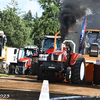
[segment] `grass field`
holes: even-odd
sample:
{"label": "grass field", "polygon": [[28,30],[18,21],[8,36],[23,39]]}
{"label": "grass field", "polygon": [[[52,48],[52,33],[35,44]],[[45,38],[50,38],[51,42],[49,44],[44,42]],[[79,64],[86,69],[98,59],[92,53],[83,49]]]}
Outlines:
{"label": "grass field", "polygon": [[0,73],[0,76],[5,76],[14,75],[16,74],[6,74]]}
{"label": "grass field", "polygon": [[8,74],[1,74],[0,72],[0,76],[8,76]]}

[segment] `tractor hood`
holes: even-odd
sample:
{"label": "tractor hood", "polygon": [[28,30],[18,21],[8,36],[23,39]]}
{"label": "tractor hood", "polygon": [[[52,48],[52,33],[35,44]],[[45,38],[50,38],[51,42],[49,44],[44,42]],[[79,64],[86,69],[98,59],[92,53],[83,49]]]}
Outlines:
{"label": "tractor hood", "polygon": [[53,48],[49,48],[45,53],[45,54],[49,54],[53,52],[55,50]]}
{"label": "tractor hood", "polygon": [[20,58],[19,61],[23,62],[28,60],[32,58],[28,57],[24,57],[26,58]]}
{"label": "tractor hood", "polygon": [[57,50],[53,52],[53,55],[57,55],[64,54],[67,52],[65,50],[61,51],[62,50]]}
{"label": "tractor hood", "polygon": [[51,55],[51,61],[64,61],[65,57],[66,59],[67,53],[64,49],[63,51],[61,50],[58,50],[54,51]]}

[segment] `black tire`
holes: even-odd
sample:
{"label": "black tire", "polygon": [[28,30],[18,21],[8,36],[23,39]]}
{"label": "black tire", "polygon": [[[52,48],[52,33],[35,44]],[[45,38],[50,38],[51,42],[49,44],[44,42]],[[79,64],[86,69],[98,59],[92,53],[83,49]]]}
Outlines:
{"label": "black tire", "polygon": [[19,67],[17,65],[15,69],[15,74],[19,75],[17,74],[19,74]]}
{"label": "black tire", "polygon": [[50,83],[55,83],[56,81],[55,76],[55,72],[49,71],[45,71],[45,80],[49,80]]}
{"label": "black tire", "polygon": [[85,64],[85,60],[83,56],[81,56],[77,59],[76,63],[72,66],[71,71],[72,75],[71,76],[71,83],[74,84],[83,84],[85,76],[85,72],[86,68]]}
{"label": "black tire", "polygon": [[38,61],[38,57],[33,57],[32,60],[32,64],[30,69],[31,73],[31,75],[38,75],[38,65],[39,67]]}
{"label": "black tire", "polygon": [[9,73],[11,74],[15,74],[15,67],[12,63],[10,66],[9,64]]}
{"label": "black tire", "polygon": [[32,75],[33,74],[32,69],[31,67],[33,66],[29,66],[27,69],[27,75]]}
{"label": "black tire", "polygon": [[25,71],[25,75],[30,75],[30,72],[28,67]]}
{"label": "black tire", "polygon": [[37,80],[43,80],[44,78],[44,71],[43,66],[40,66],[39,68]]}
{"label": "black tire", "polygon": [[5,72],[7,75],[9,72],[9,67],[6,63],[6,67]]}
{"label": "black tire", "polygon": [[36,63],[32,63],[32,65],[30,69],[31,75],[38,75],[38,66],[40,66]]}
{"label": "black tire", "polygon": [[71,67],[67,67],[66,70],[66,81],[69,82],[71,81]]}
{"label": "black tire", "polygon": [[0,62],[0,73],[4,73],[3,62]]}

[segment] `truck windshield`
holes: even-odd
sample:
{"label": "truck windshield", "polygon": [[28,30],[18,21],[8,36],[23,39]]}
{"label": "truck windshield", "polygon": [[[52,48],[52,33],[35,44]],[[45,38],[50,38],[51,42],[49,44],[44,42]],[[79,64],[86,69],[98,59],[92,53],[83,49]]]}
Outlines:
{"label": "truck windshield", "polygon": [[[91,45],[91,44],[96,43],[98,43],[99,51],[100,49],[100,36],[99,32],[94,32],[90,33],[87,33],[86,35],[85,48],[86,49],[88,49],[85,51],[88,51]],[[88,54],[88,52],[86,52],[83,54]]]}
{"label": "truck windshield", "polygon": [[23,49],[21,58],[28,57],[32,57],[33,55],[33,50],[31,49]]}
{"label": "truck windshield", "polygon": [[[54,48],[54,38],[50,39],[52,38],[48,39],[45,39],[43,42],[43,50],[42,48],[43,52],[45,52],[50,48]],[[56,49],[58,50],[60,48],[61,44],[60,39],[57,39],[56,42]]]}
{"label": "truck windshield", "polygon": [[87,36],[86,40],[87,44],[91,44],[90,45],[93,43],[98,43],[99,46],[100,44],[100,34],[98,33],[88,33]]}

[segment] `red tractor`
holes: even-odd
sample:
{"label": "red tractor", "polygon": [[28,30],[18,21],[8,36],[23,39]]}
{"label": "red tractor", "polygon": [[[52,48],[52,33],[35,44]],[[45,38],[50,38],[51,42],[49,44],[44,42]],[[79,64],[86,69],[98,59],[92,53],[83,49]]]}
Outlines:
{"label": "red tractor", "polygon": [[[54,47],[54,52],[53,52],[47,57],[47,61],[43,63],[43,66],[40,66],[39,70],[39,74],[38,77],[40,77],[40,80],[46,79],[50,81],[51,82],[60,81],[64,81],[62,80],[66,79],[66,81],[76,84],[82,84],[84,82],[85,74],[85,60],[83,56],[81,54],[75,53],[75,43],[73,41],[69,40],[65,40],[61,45],[61,48],[58,50],[55,49],[56,47],[56,41],[55,41]],[[65,46],[67,47],[63,47],[63,44],[67,45]],[[56,36],[55,34],[55,40],[56,40]]]}
{"label": "red tractor", "polygon": [[36,46],[24,46],[24,47],[19,49],[18,55],[17,60],[18,58],[16,68],[15,69],[15,73],[18,74],[32,74],[32,57],[34,56],[38,56],[38,47]]}
{"label": "red tractor", "polygon": [[[54,51],[54,40],[55,36],[51,35],[43,35],[43,37],[41,38],[39,38],[40,42],[38,41],[38,38],[35,39],[35,46],[36,44],[37,43],[39,42],[39,54],[38,56],[34,56],[33,58],[32,65],[32,73],[36,75],[37,75],[41,72],[39,72],[40,66],[42,66],[44,61],[45,63],[47,60],[48,55]],[[56,49],[59,49],[60,47],[61,42],[60,41],[61,36],[57,36],[56,38],[57,38],[56,42],[57,40],[56,45]]]}

